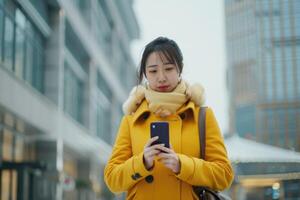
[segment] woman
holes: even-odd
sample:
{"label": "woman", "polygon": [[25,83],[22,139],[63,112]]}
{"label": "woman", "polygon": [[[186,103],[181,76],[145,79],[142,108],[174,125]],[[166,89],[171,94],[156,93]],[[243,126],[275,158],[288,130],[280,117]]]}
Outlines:
{"label": "woman", "polygon": [[[127,199],[160,200],[187,200],[198,199],[193,190],[192,185],[206,186],[216,190],[223,190],[231,185],[233,178],[233,172],[226,151],[219,127],[211,109],[207,108],[206,117],[206,161],[199,158],[200,151],[198,127],[198,116],[199,108],[204,102],[203,88],[199,85],[190,85],[181,78],[183,66],[183,59],[181,51],[174,41],[163,37],[159,37],[147,45],[143,53],[139,71],[139,85],[133,89],[123,107],[125,115],[122,120],[112,153],[105,169],[105,181],[112,192],[120,192],[127,191]],[[150,122],[164,121],[169,123],[170,148],[165,147],[164,144],[153,144],[159,137],[150,138]],[[147,81],[146,86],[141,85],[144,77]]]}

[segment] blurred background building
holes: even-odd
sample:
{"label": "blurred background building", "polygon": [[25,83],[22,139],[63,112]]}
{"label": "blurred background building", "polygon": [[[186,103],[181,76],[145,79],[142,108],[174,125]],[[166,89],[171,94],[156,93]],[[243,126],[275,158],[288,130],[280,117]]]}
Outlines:
{"label": "blurred background building", "polygon": [[[227,57],[227,80],[230,97],[230,133],[237,133],[240,137],[295,151],[300,151],[300,32],[300,1],[296,0],[225,0],[225,14]],[[260,161],[253,165],[247,162],[239,173],[253,170],[252,174],[253,185],[248,187],[249,199],[300,199],[299,165],[291,158],[289,162],[283,163],[276,159],[269,163]],[[259,185],[258,180],[266,180],[263,184]],[[255,170],[262,166],[266,171]],[[291,175],[296,171],[298,175]],[[291,166],[294,170],[288,170]],[[273,151],[265,151],[271,153]]]}
{"label": "blurred background building", "polygon": [[0,200],[37,200],[68,199],[73,200],[108,199],[111,194],[106,189],[103,183],[103,168],[111,150],[111,144],[115,136],[117,125],[122,115],[121,105],[131,87],[136,83],[135,74],[135,67],[129,51],[129,45],[132,40],[139,37],[139,28],[132,6],[132,1],[85,0],[0,0],[0,196]]}
{"label": "blurred background building", "polygon": [[247,0],[225,0],[226,16],[226,30],[228,73],[228,86],[230,93],[230,128],[231,132],[235,131],[242,136],[273,145],[295,150],[300,152],[300,66],[300,2],[296,0],[259,0],[255,1]]}

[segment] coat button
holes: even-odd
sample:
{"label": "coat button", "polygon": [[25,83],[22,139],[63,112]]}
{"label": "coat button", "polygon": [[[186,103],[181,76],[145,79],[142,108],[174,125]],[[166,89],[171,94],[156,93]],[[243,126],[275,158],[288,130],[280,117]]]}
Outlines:
{"label": "coat button", "polygon": [[135,175],[133,175],[137,178],[135,179],[138,179],[142,177],[139,173],[135,173]]}
{"label": "coat button", "polygon": [[134,180],[136,180],[136,177],[133,175],[130,177]]}
{"label": "coat button", "polygon": [[184,120],[186,117],[186,113],[182,113],[179,115],[182,120]]}
{"label": "coat button", "polygon": [[136,173],[134,174],[130,177],[134,180],[136,180],[142,177],[139,173]]}
{"label": "coat button", "polygon": [[154,179],[155,178],[151,175],[148,175],[145,179],[147,183],[152,183]]}
{"label": "coat button", "polygon": [[144,120],[147,120],[150,114],[150,112],[145,112],[142,117]]}

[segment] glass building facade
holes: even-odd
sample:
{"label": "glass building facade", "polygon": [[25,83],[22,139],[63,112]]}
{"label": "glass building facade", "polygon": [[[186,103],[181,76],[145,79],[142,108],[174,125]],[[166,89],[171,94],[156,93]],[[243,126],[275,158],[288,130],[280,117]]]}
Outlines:
{"label": "glass building facade", "polygon": [[236,132],[242,136],[273,145],[293,150],[300,151],[300,69],[299,65],[300,57],[300,2],[296,0],[291,0],[287,1],[283,0],[260,0],[254,1],[244,0],[240,1],[232,0],[225,1],[226,17],[226,32],[228,68],[227,75],[228,88],[230,93],[230,126],[231,132]]}
{"label": "glass building facade", "polygon": [[43,93],[43,67],[44,57],[43,52],[45,41],[45,39],[41,33],[32,22],[20,8],[15,5],[12,1],[6,1],[2,0],[0,4],[0,49],[1,65],[15,74],[19,78],[25,81],[32,86],[42,93]]}
{"label": "glass building facade", "polygon": [[122,103],[136,82],[135,71],[135,65],[129,51],[131,41],[139,37],[139,27],[132,6],[134,1],[86,0],[67,1],[15,0],[0,0],[0,200],[7,200],[72,200],[118,199],[123,197],[114,197],[108,190],[103,181],[103,169],[110,154],[112,144],[114,140],[117,128],[122,116]]}
{"label": "glass building facade", "polygon": [[[300,50],[300,1],[296,0],[225,0],[226,45],[227,51],[227,84],[230,96],[230,132],[249,139],[294,151],[300,152]],[[269,163],[260,161],[253,163],[234,163],[236,174],[236,180],[231,189],[233,197],[243,197],[243,199],[299,199],[299,163],[288,162],[284,163],[273,162]]]}

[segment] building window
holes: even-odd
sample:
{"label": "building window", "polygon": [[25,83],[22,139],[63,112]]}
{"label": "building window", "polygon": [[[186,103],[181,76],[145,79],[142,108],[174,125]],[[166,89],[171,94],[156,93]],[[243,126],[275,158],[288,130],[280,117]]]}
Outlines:
{"label": "building window", "polygon": [[266,67],[265,71],[266,71],[265,77],[266,81],[266,100],[268,101],[272,101],[273,99],[273,73],[274,73],[272,68],[272,64],[270,55],[268,55],[264,58],[266,59],[266,64],[265,68]]}
{"label": "building window", "polygon": [[71,69],[68,65],[69,64],[65,63],[64,72],[64,110],[69,114],[76,120],[81,123],[82,123],[82,110],[83,90],[83,84],[80,80]]}
{"label": "building window", "polygon": [[286,146],[285,145],[285,137],[286,139],[285,132],[286,128],[285,123],[285,110],[281,109],[280,109],[276,112],[277,114],[277,119],[278,119],[276,124],[276,128],[279,133],[278,136],[279,134],[279,139],[278,144],[282,147]]}
{"label": "building window", "polygon": [[296,35],[297,36],[299,37],[300,35],[300,27],[299,23],[300,17],[300,11],[299,13],[300,7],[300,2],[298,1],[293,2],[295,3],[294,9],[293,14],[294,12],[294,19],[295,25],[294,23]]}
{"label": "building window", "polygon": [[288,137],[287,146],[290,150],[291,149],[295,150],[296,146],[296,139],[295,141],[297,130],[297,117],[296,115],[297,109],[288,109],[287,112],[287,128],[288,134],[287,132]]}
{"label": "building window", "polygon": [[97,135],[102,139],[108,143],[110,144],[111,142],[111,121],[112,123],[111,106],[112,94],[110,89],[100,73],[98,73],[97,78],[98,91],[97,100],[98,104],[97,111]]}
{"label": "building window", "polygon": [[97,85],[99,90],[101,90],[106,97],[107,99],[111,99],[112,97],[111,89],[110,88],[107,83],[104,79],[100,73],[98,73],[97,80]]}
{"label": "building window", "polygon": [[65,45],[77,62],[79,63],[83,70],[87,71],[88,70],[84,67],[88,65],[89,57],[86,51],[84,46],[76,34],[68,20],[67,22],[66,20],[65,39]]}
{"label": "building window", "polygon": [[24,73],[24,78],[27,82],[31,83],[32,78],[32,74],[33,58],[33,48],[31,43],[26,42],[26,48],[25,52],[26,56],[26,67],[24,72],[25,74]]}
{"label": "building window", "polygon": [[98,104],[97,111],[97,136],[105,141],[110,144],[111,144],[111,110],[107,107],[103,105],[102,104]]}
{"label": "building window", "polygon": [[105,47],[104,49],[108,57],[111,57],[113,49],[112,48],[114,37],[114,32],[113,34],[114,26],[115,26],[113,20],[112,13],[111,15],[109,7],[107,4],[106,0],[99,0],[99,4],[101,7],[104,15],[101,16],[104,16],[104,19],[100,21],[105,21],[105,23],[107,26],[105,28],[105,33],[104,37]]}
{"label": "building window", "polygon": [[105,52],[109,56],[111,56],[107,53],[110,52],[109,47],[110,49],[110,45],[107,41],[111,35],[112,33],[112,27],[111,27],[103,9],[104,9],[103,5],[101,5],[101,1],[99,1],[95,3],[95,4],[91,9],[92,14],[94,23],[99,24],[99,26],[95,26],[93,27],[95,34],[97,40],[99,45]]}
{"label": "building window", "polygon": [[[293,67],[292,61],[291,58],[286,58],[285,62],[286,66],[286,75],[287,97],[285,97],[289,100],[292,100],[294,97],[294,87],[296,83],[294,80]],[[291,48],[284,48],[288,51],[286,52],[287,54],[291,53]]]}
{"label": "building window", "polygon": [[42,93],[44,92],[43,82],[44,70],[44,53],[43,55],[45,41],[41,33],[34,25],[29,19],[23,11],[11,2],[9,1],[5,7],[0,5],[0,55],[3,66],[14,73],[18,77],[26,81],[35,88]]}
{"label": "building window", "polygon": [[[16,130],[16,124],[14,119],[9,115],[4,115],[3,125],[0,120],[0,142],[1,146],[0,155],[0,162],[12,163],[17,162],[22,162],[25,158],[26,154],[25,147],[25,139],[24,135]],[[17,195],[17,171],[15,170],[6,168],[0,170],[0,199],[7,200],[16,199]]]}
{"label": "building window", "polygon": [[30,0],[31,3],[42,17],[48,24],[49,22],[49,13],[48,13],[50,9],[49,10],[47,3],[48,5],[47,1],[35,0]]}
{"label": "building window", "polygon": [[16,13],[16,21],[18,25],[16,29],[16,40],[15,47],[16,51],[15,58],[15,73],[19,78],[24,79],[24,74],[23,76],[25,65],[25,36],[24,31],[26,23],[26,19],[22,12],[19,10],[17,10]]}
{"label": "building window", "polygon": [[277,47],[274,48],[275,54],[275,63],[274,61],[275,69],[275,74],[276,80],[273,81],[276,81],[276,88],[277,100],[280,101],[285,99],[284,92],[284,86],[283,72],[281,52],[281,49]]}
{"label": "building window", "polygon": [[2,133],[3,134],[2,137],[3,142],[2,145],[2,160],[7,161],[12,161],[13,159],[13,136],[12,132],[7,129],[4,129]]}
{"label": "building window", "polygon": [[5,67],[12,71],[13,69],[13,46],[14,28],[13,21],[7,16],[5,16],[4,25],[4,62]]}
{"label": "building window", "polygon": [[255,107],[251,105],[247,106],[244,106],[237,108],[236,113],[236,129],[239,135],[240,135],[243,137],[249,138],[251,139],[255,139]]}
{"label": "building window", "polygon": [[[296,74],[297,72],[297,77],[300,77],[300,66],[299,68],[300,60],[300,44],[297,48],[297,54],[299,55],[298,58],[294,58],[295,60],[296,66],[299,66],[297,67],[297,71]],[[298,78],[297,87],[298,88],[297,95],[297,99],[300,99],[300,78]]]}
{"label": "building window", "polygon": [[0,63],[2,66],[3,58],[3,43],[4,27],[3,18],[4,14],[3,16],[3,11],[1,5],[0,6]]}

